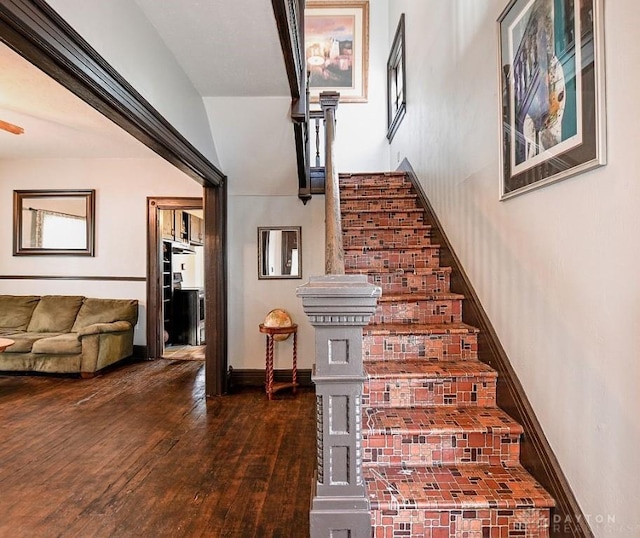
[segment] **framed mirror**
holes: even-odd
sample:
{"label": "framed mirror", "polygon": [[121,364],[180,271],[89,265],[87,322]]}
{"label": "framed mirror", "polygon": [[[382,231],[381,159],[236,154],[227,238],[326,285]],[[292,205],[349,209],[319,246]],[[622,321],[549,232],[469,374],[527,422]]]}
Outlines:
{"label": "framed mirror", "polygon": [[15,190],[14,195],[14,255],[49,255],[94,256],[95,222],[95,190]]}
{"label": "framed mirror", "polygon": [[258,227],[258,279],[302,279],[301,252],[301,227]]}

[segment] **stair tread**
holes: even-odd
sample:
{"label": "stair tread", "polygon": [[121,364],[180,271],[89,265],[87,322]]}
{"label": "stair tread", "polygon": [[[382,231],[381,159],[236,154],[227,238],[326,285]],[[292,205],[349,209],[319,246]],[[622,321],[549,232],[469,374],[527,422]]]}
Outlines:
{"label": "stair tread", "polygon": [[397,247],[365,247],[361,246],[349,247],[344,247],[345,254],[355,252],[366,254],[380,252],[409,252],[414,251],[419,252],[427,250],[437,249],[441,248],[439,244],[429,244],[427,245],[405,247],[407,246]]}
{"label": "stair tread", "polygon": [[364,327],[364,333],[372,335],[425,335],[448,334],[457,334],[478,333],[479,329],[470,325],[460,322],[451,322],[453,323],[435,324],[424,324],[420,325],[414,324],[371,324]]}
{"label": "stair tread", "polygon": [[411,467],[381,466],[364,467],[363,472],[372,508],[375,510],[422,509],[488,508],[505,509],[552,508],[556,504],[549,494],[520,466],[498,466],[467,464],[452,466]]}
{"label": "stair tread", "polygon": [[392,269],[385,271],[384,268],[372,268],[350,269],[348,273],[352,274],[392,274],[400,276],[405,275],[428,275],[436,273],[452,273],[452,268],[447,266],[439,266],[437,267],[426,267],[406,269],[404,270]]}
{"label": "stair tread", "polygon": [[451,361],[429,361],[418,359],[403,359],[405,360],[375,361],[366,360],[364,363],[367,379],[401,378],[406,379],[441,378],[454,378],[482,376],[497,378],[497,372],[488,365],[475,359]]}
{"label": "stair tread", "polygon": [[378,299],[378,303],[391,302],[401,302],[403,301],[408,302],[425,301],[460,300],[464,299],[466,297],[461,294],[450,292],[434,292],[432,293],[411,293],[407,294],[391,293],[384,294]]}
{"label": "stair tread", "polygon": [[519,435],[523,432],[523,427],[502,410],[498,408],[454,407],[433,406],[432,407],[396,408],[368,408],[363,419],[363,434],[370,434],[436,435],[441,434],[472,433],[504,433]]}
{"label": "stair tread", "polygon": [[[353,195],[353,193],[341,193],[341,201],[348,200],[352,201],[355,200],[373,200],[377,201],[380,200],[380,196],[376,194],[366,195]],[[418,197],[416,193],[408,193],[406,194],[389,194],[385,195],[385,199],[401,200],[410,199],[417,199]]]}
{"label": "stair tread", "polygon": [[424,208],[398,208],[382,209],[384,208],[376,209],[361,209],[341,208],[341,213],[363,213],[367,214],[372,213],[392,213],[396,212],[409,213],[424,213]]}
{"label": "stair tread", "polygon": [[428,224],[418,224],[414,225],[403,225],[377,226],[368,225],[360,226],[342,226],[343,233],[344,231],[359,230],[365,231],[372,230],[408,230],[428,230],[432,229],[432,226]]}

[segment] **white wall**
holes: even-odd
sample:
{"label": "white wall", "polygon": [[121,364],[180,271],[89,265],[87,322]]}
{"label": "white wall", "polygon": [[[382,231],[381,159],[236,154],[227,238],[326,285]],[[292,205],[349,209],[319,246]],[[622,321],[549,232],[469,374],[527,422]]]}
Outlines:
{"label": "white wall", "polygon": [[[139,159],[66,159],[6,160],[0,161],[0,212],[4,222],[0,229],[0,275],[112,276],[146,278],[147,224],[147,196],[202,197],[202,188],[194,181],[160,158],[151,157]],[[12,193],[14,189],[96,189],[96,245],[94,257],[47,256],[12,256]],[[135,345],[144,345],[146,341],[146,281],[125,282],[113,281],[33,280],[0,280],[0,294],[78,294],[94,297],[139,299],[140,303],[140,315],[134,338]]]}
{"label": "white wall", "polygon": [[219,164],[215,146],[206,119],[202,99],[172,54],[138,6],[131,0],[88,1],[82,0],[48,0],[48,4],[78,32],[120,74],[186,138],[215,165]]}
{"label": "white wall", "polygon": [[573,490],[596,536],[636,537],[640,535],[640,417],[640,363],[637,350],[640,343],[640,281],[637,277],[640,247],[634,232],[640,228],[640,183],[637,179],[640,163],[636,132],[640,119],[640,107],[635,90],[640,82],[640,49],[637,45],[637,29],[640,24],[640,4],[634,0],[606,2],[607,87],[609,165],[503,202],[498,201],[499,122],[496,20],[507,2],[503,0],[390,0],[390,32],[395,28],[401,12],[406,12],[408,101],[407,114],[392,144],[392,157],[407,157],[417,172],[505,348]]}
{"label": "white wall", "polygon": [[336,115],[337,119],[336,140],[336,164],[338,172],[367,172],[387,171],[389,167],[390,152],[386,136],[386,64],[389,50],[387,44],[389,40],[388,17],[388,0],[370,0],[369,78],[368,102],[364,103],[340,103]]}
{"label": "white wall", "polygon": [[[229,252],[229,364],[235,368],[264,368],[264,336],[258,332],[258,325],[272,308],[285,308],[299,325],[299,363],[301,368],[310,368],[314,362],[314,333],[303,312],[301,302],[296,296],[296,288],[308,281],[309,276],[324,274],[324,197],[316,196],[305,206],[297,198],[297,177],[293,129],[290,118],[290,97],[204,97],[221,165],[228,176],[229,196],[228,236]],[[388,0],[370,0],[370,34],[369,99],[367,103],[340,103],[337,115],[338,121],[336,159],[339,172],[362,171],[384,171],[389,169],[389,148],[386,138],[386,70],[388,31],[387,22]],[[259,280],[257,276],[257,227],[268,226],[302,226],[302,280]],[[276,349],[276,368],[290,368],[291,340],[287,340]]]}
{"label": "white wall", "polygon": [[[304,206],[297,196],[297,175],[293,129],[290,118],[290,97],[205,98],[205,103],[215,139],[219,140],[218,152],[228,178],[228,198],[229,356],[229,364],[236,369],[264,368],[265,338],[258,327],[268,312],[275,308],[284,308],[299,325],[298,355],[300,368],[310,368],[314,362],[314,332],[303,311],[301,302],[296,296],[296,288],[306,282],[309,276],[324,273],[324,197],[315,197]],[[258,280],[258,226],[302,226],[302,279],[270,280]],[[276,345],[275,367],[284,369],[291,367],[291,339]]]}

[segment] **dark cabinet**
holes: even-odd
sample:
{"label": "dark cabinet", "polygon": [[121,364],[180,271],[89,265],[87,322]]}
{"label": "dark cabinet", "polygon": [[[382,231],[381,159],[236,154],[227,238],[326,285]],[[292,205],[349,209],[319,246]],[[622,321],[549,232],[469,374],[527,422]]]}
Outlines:
{"label": "dark cabinet", "polygon": [[175,340],[175,344],[198,345],[203,345],[205,341],[204,310],[204,291],[201,289],[175,289],[173,295],[173,324]]}

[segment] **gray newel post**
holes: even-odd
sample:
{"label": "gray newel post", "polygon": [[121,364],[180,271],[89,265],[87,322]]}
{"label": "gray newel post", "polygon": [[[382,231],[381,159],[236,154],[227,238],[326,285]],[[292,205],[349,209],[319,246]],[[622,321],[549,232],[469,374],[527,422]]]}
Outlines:
{"label": "gray newel post", "polygon": [[381,288],[369,284],[365,275],[350,275],[313,276],[308,283],[298,288],[297,295],[302,298],[303,308],[315,330],[316,359],[313,380],[316,386],[317,434],[317,477],[310,515],[310,538],[371,538],[371,519],[365,485],[362,475],[361,430],[361,398],[364,375],[362,357],[362,328],[367,325],[375,311]]}

